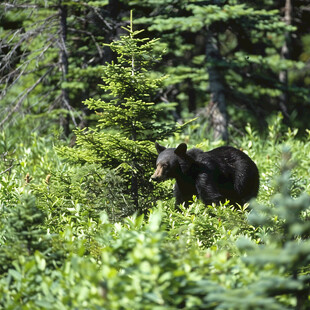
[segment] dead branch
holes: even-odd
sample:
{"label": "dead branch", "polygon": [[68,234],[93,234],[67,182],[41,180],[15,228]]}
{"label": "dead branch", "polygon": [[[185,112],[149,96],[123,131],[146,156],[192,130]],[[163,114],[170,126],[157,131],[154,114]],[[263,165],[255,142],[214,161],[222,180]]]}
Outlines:
{"label": "dead branch", "polygon": [[44,79],[52,70],[52,68],[49,69],[51,70],[49,70],[42,76],[30,87],[29,87],[19,99],[14,107],[11,109],[10,110],[6,116],[0,123],[0,128],[2,128],[5,123],[12,115],[14,113],[19,109],[22,103],[32,90],[33,91],[36,87],[36,86],[40,84]]}

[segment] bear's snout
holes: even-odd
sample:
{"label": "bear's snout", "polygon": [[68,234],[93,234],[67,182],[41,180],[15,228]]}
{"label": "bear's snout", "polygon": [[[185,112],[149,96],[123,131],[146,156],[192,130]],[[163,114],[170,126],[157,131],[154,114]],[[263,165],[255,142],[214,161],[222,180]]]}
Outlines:
{"label": "bear's snout", "polygon": [[154,173],[151,177],[151,180],[154,181],[159,182],[164,180],[165,178],[164,169],[163,165],[158,164],[156,169]]}

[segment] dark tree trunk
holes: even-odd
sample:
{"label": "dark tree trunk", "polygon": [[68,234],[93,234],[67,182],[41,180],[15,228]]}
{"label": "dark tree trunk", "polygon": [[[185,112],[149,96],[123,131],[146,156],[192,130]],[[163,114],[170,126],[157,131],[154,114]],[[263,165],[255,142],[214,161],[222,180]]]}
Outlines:
{"label": "dark tree trunk", "polygon": [[[288,98],[288,94],[287,90],[288,86],[288,75],[287,70],[284,70],[279,73],[279,79],[280,83],[283,85],[283,92],[279,99],[279,105],[284,117],[288,118],[289,117],[287,108]],[[283,47],[282,45],[281,54],[281,58],[284,59],[289,59],[290,57],[290,45],[291,37],[290,33],[287,32],[285,35],[285,41]],[[284,20],[287,25],[291,25],[292,23],[292,4],[291,0],[286,0],[284,12]]]}
{"label": "dark tree trunk", "polygon": [[[136,210],[140,209],[139,208],[139,198],[138,200],[139,190],[138,181],[136,173],[137,168],[135,167],[139,166],[137,164],[138,159],[134,155],[133,164],[133,171],[131,181],[131,187],[132,185],[131,192],[132,197]],[[137,132],[135,124],[133,122],[132,126],[132,130],[131,131],[132,135],[131,139],[134,141],[137,141]],[[135,60],[133,55],[132,58],[132,63],[131,61],[132,69],[131,76],[134,76],[135,74]],[[132,30],[132,11],[131,13],[131,17],[130,18],[131,22],[130,26]]]}
{"label": "dark tree trunk", "polygon": [[[60,50],[60,63],[62,75],[62,83],[67,81],[68,69],[69,64],[68,59],[68,55],[66,47],[67,33],[67,6],[62,4],[62,1],[60,0],[59,3],[60,31],[60,38],[59,42]],[[65,87],[61,86],[61,108],[69,111],[65,115],[61,115],[60,122],[66,136],[68,136],[70,132],[69,127],[69,122],[70,118],[69,113],[70,108],[69,99],[69,90]]]}
{"label": "dark tree trunk", "polygon": [[[106,34],[104,39],[106,43],[110,43],[114,40],[119,37],[121,31],[121,27],[122,23],[121,20],[124,12],[123,3],[121,4],[119,0],[109,0],[109,2],[104,11],[105,13],[102,14],[103,18],[104,18],[110,22],[109,32]],[[108,62],[114,61],[116,60],[116,56],[108,46],[104,46],[103,48],[104,52],[104,56],[103,63]],[[128,14],[128,11],[126,11],[126,14]]]}
{"label": "dark tree trunk", "polygon": [[[138,177],[136,174],[138,164],[138,160],[135,155],[135,157],[132,163],[132,168],[133,170],[131,180],[131,194],[133,201],[136,210],[139,210],[139,192]],[[132,139],[133,141],[137,141],[136,132],[134,128],[133,127],[132,134]]]}
{"label": "dark tree trunk", "polygon": [[208,30],[206,41],[206,55],[207,65],[209,77],[209,86],[211,95],[211,99],[209,105],[207,109],[207,113],[210,119],[211,125],[212,126],[214,139],[222,139],[227,142],[228,138],[228,118],[226,109],[225,90],[225,82],[223,74],[221,71],[220,63],[222,59],[217,43],[216,39],[210,30]]}
{"label": "dark tree trunk", "polygon": [[189,79],[187,80],[187,84],[188,90],[187,88],[188,98],[188,106],[189,112],[193,112],[196,111],[196,94],[193,83],[191,79]]}

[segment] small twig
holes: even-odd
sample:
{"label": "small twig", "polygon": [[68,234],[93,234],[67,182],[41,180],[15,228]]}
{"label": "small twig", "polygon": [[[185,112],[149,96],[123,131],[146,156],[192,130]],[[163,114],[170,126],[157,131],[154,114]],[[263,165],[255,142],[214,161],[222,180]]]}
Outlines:
{"label": "small twig", "polygon": [[10,166],[10,167],[5,170],[1,172],[0,171],[0,175],[1,175],[12,169],[13,165]]}

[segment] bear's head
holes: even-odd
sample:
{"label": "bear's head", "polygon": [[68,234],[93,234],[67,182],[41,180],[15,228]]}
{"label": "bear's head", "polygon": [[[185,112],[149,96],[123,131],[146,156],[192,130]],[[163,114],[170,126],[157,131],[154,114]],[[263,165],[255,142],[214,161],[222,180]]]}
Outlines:
{"label": "bear's head", "polygon": [[186,154],[187,150],[187,146],[185,143],[181,143],[177,148],[166,148],[158,143],[156,141],[155,146],[158,153],[158,157],[156,163],[156,169],[154,173],[151,177],[151,180],[159,182],[164,181],[168,179],[176,178],[185,172],[188,160]]}

